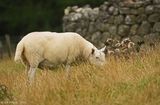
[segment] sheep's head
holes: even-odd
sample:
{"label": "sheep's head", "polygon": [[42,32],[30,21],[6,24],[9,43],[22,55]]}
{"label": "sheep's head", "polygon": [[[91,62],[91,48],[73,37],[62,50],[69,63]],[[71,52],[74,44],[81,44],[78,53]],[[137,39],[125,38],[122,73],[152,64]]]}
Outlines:
{"label": "sheep's head", "polygon": [[102,51],[95,48],[92,48],[91,55],[90,53],[89,60],[91,64],[100,65],[104,65],[105,61],[105,53]]}

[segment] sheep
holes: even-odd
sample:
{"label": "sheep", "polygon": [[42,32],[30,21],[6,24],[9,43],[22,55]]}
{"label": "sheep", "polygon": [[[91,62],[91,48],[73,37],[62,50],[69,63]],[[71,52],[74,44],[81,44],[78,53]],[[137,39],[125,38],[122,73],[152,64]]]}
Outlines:
{"label": "sheep", "polygon": [[31,32],[22,38],[20,42],[17,44],[14,61],[17,62],[21,62],[25,65],[26,69],[26,72],[28,72],[28,80],[30,83],[34,80],[34,76],[37,68],[44,69],[47,67],[51,68],[57,65],[63,64],[65,65],[65,69],[68,71],[70,66],[72,63],[77,61],[77,59],[82,59],[86,61],[88,61],[92,64],[99,65],[104,65],[105,61],[105,55],[103,51],[97,49],[93,44],[86,40],[80,35],[76,33],[72,32],[59,33],[53,32]]}

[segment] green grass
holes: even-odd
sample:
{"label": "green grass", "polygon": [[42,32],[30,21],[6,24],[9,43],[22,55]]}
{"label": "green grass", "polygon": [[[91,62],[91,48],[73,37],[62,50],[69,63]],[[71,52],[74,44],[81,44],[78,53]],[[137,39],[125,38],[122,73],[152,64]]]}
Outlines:
{"label": "green grass", "polygon": [[[111,57],[107,59],[106,65],[100,68],[86,64],[81,64],[77,66],[72,66],[71,71],[70,78],[67,78],[65,70],[63,68],[59,68],[56,70],[46,72],[38,69],[37,71],[35,85],[34,83],[31,88],[26,85],[26,76],[24,72],[24,68],[23,65],[14,63],[13,60],[8,60],[8,59],[0,61],[0,84],[4,84],[8,87],[8,91],[12,94],[13,100],[11,101],[16,103],[10,103],[11,105],[14,104],[21,105],[19,104],[34,105],[160,105],[160,51],[158,48],[157,50],[153,50],[145,52],[145,54],[140,54],[133,56],[128,60],[120,59],[115,59]],[[7,100],[0,101],[0,104],[4,104],[5,101],[10,102],[6,99]]]}

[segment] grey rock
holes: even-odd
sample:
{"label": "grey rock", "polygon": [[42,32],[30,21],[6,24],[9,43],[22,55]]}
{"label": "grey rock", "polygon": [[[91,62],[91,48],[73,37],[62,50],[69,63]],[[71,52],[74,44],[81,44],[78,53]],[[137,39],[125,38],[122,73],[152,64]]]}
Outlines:
{"label": "grey rock", "polygon": [[146,35],[143,37],[146,44],[150,45],[151,46],[155,44],[160,41],[160,37],[159,33],[153,33]]}
{"label": "grey rock", "polygon": [[143,4],[145,5],[142,6],[146,6],[152,4],[152,0],[143,0]]}
{"label": "grey rock", "polygon": [[160,14],[154,13],[155,14],[151,14],[148,19],[150,23],[151,22],[158,22],[160,19]]}
{"label": "grey rock", "polygon": [[111,34],[108,32],[104,32],[103,31],[101,40],[103,43],[108,39],[106,38],[111,38]]}
{"label": "grey rock", "polygon": [[115,17],[114,16],[110,16],[108,19],[108,23],[113,24],[115,19]]}
{"label": "grey rock", "polygon": [[147,20],[147,15],[145,14],[140,14],[142,15],[138,15],[136,18],[137,23],[142,23],[142,22]]}
{"label": "grey rock", "polygon": [[113,13],[113,15],[118,15],[119,13],[118,7],[117,9],[116,7]]}
{"label": "grey rock", "polygon": [[78,8],[78,6],[74,6],[70,8],[73,9],[71,10],[75,12]]}
{"label": "grey rock", "polygon": [[71,23],[66,25],[64,29],[64,31],[71,31],[72,32],[73,31],[74,33],[75,28],[76,30],[77,24],[73,22]]}
{"label": "grey rock", "polygon": [[115,7],[114,6],[110,6],[108,10],[109,14],[113,14],[115,10]]}
{"label": "grey rock", "polygon": [[134,43],[141,42],[143,41],[143,37],[136,35],[134,36],[132,36],[131,39]]}
{"label": "grey rock", "polygon": [[156,4],[160,4],[160,0],[153,0],[153,3]]}
{"label": "grey rock", "polygon": [[71,13],[69,16],[70,21],[73,21],[71,22],[75,21],[80,20],[78,19],[82,18],[82,14],[78,13]]}
{"label": "grey rock", "polygon": [[127,14],[136,15],[138,14],[138,10],[136,9],[130,9],[130,13]]}
{"label": "grey rock", "polygon": [[118,5],[121,7],[125,7],[125,4],[123,2],[119,2]]}
{"label": "grey rock", "polygon": [[153,29],[154,32],[160,32],[160,22],[158,22],[154,24]]}
{"label": "grey rock", "polygon": [[63,24],[65,24],[69,22],[70,22],[69,19],[69,17],[65,15],[63,18]]}
{"label": "grey rock", "polygon": [[154,12],[154,6],[153,5],[149,5],[145,8],[145,12],[146,14],[150,14]]}
{"label": "grey rock", "polygon": [[77,27],[81,27],[82,29],[82,27],[87,28],[89,23],[89,22],[90,21],[81,19],[75,22]]}
{"label": "grey rock", "polygon": [[144,14],[145,12],[145,8],[143,7],[139,7],[141,8],[138,8],[137,12],[138,10],[138,14]]}
{"label": "grey rock", "polygon": [[118,25],[124,22],[124,16],[123,15],[120,15],[116,16],[114,20],[114,24]]}
{"label": "grey rock", "polygon": [[88,29],[88,33],[92,34],[93,33],[97,30],[96,28],[96,24],[94,22],[90,22],[89,25]]}
{"label": "grey rock", "polygon": [[145,21],[143,21],[139,28],[138,33],[138,34],[143,35],[149,34],[149,33],[151,29],[151,24],[149,22]]}
{"label": "grey rock", "polygon": [[120,14],[130,14],[130,8],[129,8],[123,7],[125,8],[120,8]]}
{"label": "grey rock", "polygon": [[85,27],[84,29],[80,28],[76,28],[75,31],[77,33],[84,37],[86,37],[87,33],[87,29]]}
{"label": "grey rock", "polygon": [[82,33],[82,29],[81,28],[77,28],[75,31],[75,32],[81,34],[79,35],[84,35]]}
{"label": "grey rock", "polygon": [[135,25],[131,26],[130,33],[130,35],[136,35],[137,34],[138,26],[136,23]]}
{"label": "grey rock", "polygon": [[107,12],[101,11],[100,12],[98,16],[98,18],[99,20],[105,22],[103,23],[108,22],[108,19],[110,16]]}
{"label": "grey rock", "polygon": [[113,25],[111,25],[109,29],[109,33],[112,35],[116,35],[117,33],[117,26]]}
{"label": "grey rock", "polygon": [[71,11],[71,7],[69,5],[64,11],[64,15],[69,15],[69,14]]}
{"label": "grey rock", "polygon": [[134,24],[135,24],[136,20],[136,17],[133,15],[127,15],[125,19],[125,24],[129,25]]}
{"label": "grey rock", "polygon": [[102,4],[107,6],[111,4],[107,1],[106,1]]}
{"label": "grey rock", "polygon": [[143,1],[138,1],[134,3],[129,7],[137,8],[141,7],[145,4],[144,3]]}
{"label": "grey rock", "polygon": [[121,36],[128,36],[130,31],[130,27],[126,25],[120,25],[118,28],[118,34]]}
{"label": "grey rock", "polygon": [[101,33],[100,32],[96,32],[92,34],[94,35],[91,36],[91,41],[97,43],[99,40],[100,42],[100,37]]}
{"label": "grey rock", "polygon": [[87,7],[85,8],[83,8],[81,12],[81,13],[83,16],[83,17],[88,19],[90,16],[91,13],[92,15],[92,11],[93,12],[91,8]]}
{"label": "grey rock", "polygon": [[101,4],[99,8],[100,10],[101,11],[107,11],[108,10],[108,6],[103,4],[102,5]]}
{"label": "grey rock", "polygon": [[83,29],[82,30],[82,31],[80,35],[82,35],[82,36],[86,37],[87,33],[88,30],[85,28]]}
{"label": "grey rock", "polygon": [[99,25],[97,25],[97,29],[102,32],[109,31],[107,30],[111,27],[109,27],[110,25],[109,24],[99,23]]}
{"label": "grey rock", "polygon": [[154,7],[154,12],[156,13],[160,13],[160,4],[156,5]]}
{"label": "grey rock", "polygon": [[143,1],[131,2],[131,3],[127,1],[125,2],[126,1],[122,1],[122,3],[121,1],[119,5],[123,7],[134,8],[138,8],[143,6],[144,4],[144,2]]}

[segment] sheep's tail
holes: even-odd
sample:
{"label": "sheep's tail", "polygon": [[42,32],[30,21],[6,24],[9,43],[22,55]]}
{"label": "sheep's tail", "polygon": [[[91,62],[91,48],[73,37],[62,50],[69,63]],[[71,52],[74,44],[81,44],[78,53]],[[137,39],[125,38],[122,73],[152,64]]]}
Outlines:
{"label": "sheep's tail", "polygon": [[15,54],[14,61],[18,63],[21,62],[21,57],[23,52],[24,46],[22,41],[20,41],[17,45]]}

